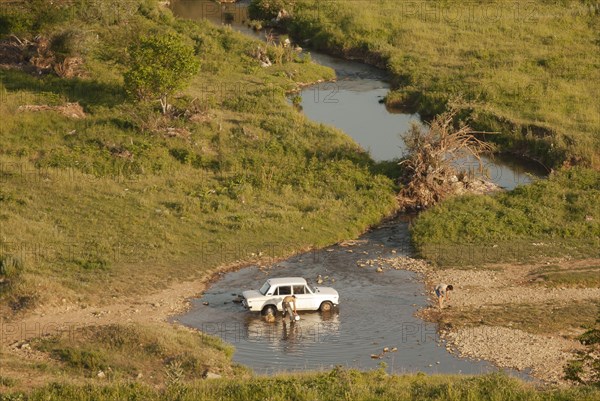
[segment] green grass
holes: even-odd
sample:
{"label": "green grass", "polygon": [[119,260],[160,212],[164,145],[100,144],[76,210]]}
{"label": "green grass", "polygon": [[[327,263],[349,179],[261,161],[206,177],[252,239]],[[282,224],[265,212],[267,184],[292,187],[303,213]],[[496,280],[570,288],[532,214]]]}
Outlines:
{"label": "green grass", "polygon": [[[251,53],[261,44],[231,30],[174,18],[170,11],[156,6],[156,2],[141,0],[137,3],[113,1],[97,8],[74,1],[72,8],[63,9],[62,3],[48,6],[58,17],[40,24],[31,22],[42,17],[37,7],[13,10],[14,5],[2,8],[4,19],[18,15],[33,16],[18,32],[21,37],[32,39],[37,34],[52,37],[68,31],[81,39],[71,55],[83,57],[86,74],[81,78],[63,79],[50,74],[39,76],[16,70],[0,70],[0,181],[0,258],[2,265],[0,291],[2,307],[16,311],[63,298],[71,302],[106,303],[114,296],[135,296],[163,288],[175,281],[201,277],[217,266],[259,260],[253,256],[262,253],[264,264],[306,248],[325,245],[356,235],[395,209],[394,183],[377,170],[372,160],[350,139],[339,131],[310,122],[286,102],[285,93],[300,83],[333,78],[333,71],[293,56],[270,68],[262,68]],[[127,67],[127,47],[139,35],[177,32],[194,47],[202,67],[190,86],[172,102],[180,117],[162,118],[157,103],[133,103],[124,93],[122,75]],[[86,119],[73,119],[53,111],[19,112],[19,105],[57,105],[79,101],[86,113]],[[183,136],[168,135],[169,128],[183,130]]]}
{"label": "green grass", "polygon": [[137,380],[146,384],[161,385],[172,380],[187,381],[201,377],[206,370],[228,377],[250,375],[245,369],[233,364],[230,359],[233,354],[233,347],[224,344],[219,339],[198,333],[181,327],[164,324],[145,325],[129,324],[115,324],[106,326],[92,326],[76,329],[49,337],[34,340],[30,346],[47,354],[52,367],[45,370],[54,374],[57,379],[65,372],[70,379],[97,380],[98,373],[102,371],[108,380],[117,381]]}
{"label": "green grass", "polygon": [[547,286],[554,287],[600,288],[600,266],[588,266],[569,269],[564,269],[555,265],[543,266],[529,273],[530,280],[540,282]]}
{"label": "green grass", "polygon": [[[587,300],[557,304],[557,302],[536,304],[520,304],[488,305],[484,308],[462,308],[461,310],[450,308],[445,312],[441,323],[450,323],[454,327],[469,327],[482,325],[491,326],[499,326],[526,331],[534,334],[555,335],[559,334],[573,338],[580,334],[583,329],[593,324],[598,314],[598,303]],[[542,288],[532,288],[531,291],[546,291]]]}
{"label": "green grass", "polygon": [[25,395],[14,394],[3,396],[2,400],[82,400],[162,400],[198,401],[207,400],[249,401],[270,399],[274,401],[293,400],[353,401],[402,400],[421,401],[429,400],[452,401],[466,400],[541,401],[564,401],[568,400],[589,401],[598,399],[599,391],[589,387],[565,389],[540,390],[500,374],[493,374],[476,377],[426,376],[421,374],[402,376],[388,376],[381,370],[368,373],[363,373],[353,370],[335,369],[330,372],[295,375],[283,375],[270,378],[265,377],[248,380],[221,380],[200,382],[182,386],[175,386],[163,391],[137,384],[120,384],[79,386],[59,384],[52,384]]}
{"label": "green grass", "polygon": [[0,380],[0,394],[10,391],[28,391],[56,382],[79,385],[134,382],[145,385],[162,388],[177,383],[188,383],[201,379],[206,372],[220,375],[225,378],[247,378],[251,376],[250,370],[232,361],[233,347],[214,337],[180,326],[163,323],[123,323],[100,326],[83,326],[74,320],[60,325],[52,325],[54,329],[45,336],[18,343],[22,351],[13,351],[4,346],[0,351],[2,362]]}
{"label": "green grass", "polygon": [[309,40],[311,46],[348,57],[360,59],[392,71],[395,89],[387,98],[387,103],[413,109],[428,118],[442,111],[453,97],[460,95],[467,104],[464,116],[472,119],[471,125],[478,129],[503,132],[501,136],[494,136],[504,149],[526,154],[550,166],[559,166],[564,162],[600,166],[600,107],[597,100],[600,89],[600,64],[597,56],[599,23],[597,2],[574,0],[551,2],[539,0],[524,4],[500,1],[479,1],[467,3],[454,0],[441,2],[432,0],[417,2],[342,0],[323,1],[315,0],[281,1],[277,2],[254,0],[257,5],[282,4],[294,17],[285,25],[293,37]]}
{"label": "green grass", "polygon": [[4,387],[9,388],[14,387],[18,382],[16,379],[2,376],[0,376],[0,387]]}
{"label": "green grass", "polygon": [[572,169],[553,174],[546,180],[541,180],[526,186],[521,186],[512,191],[489,196],[465,196],[453,198],[419,215],[412,225],[412,240],[421,255],[441,265],[493,263],[507,261],[527,261],[543,258],[562,256],[585,257],[598,257],[600,246],[600,176],[595,170],[581,169]]}

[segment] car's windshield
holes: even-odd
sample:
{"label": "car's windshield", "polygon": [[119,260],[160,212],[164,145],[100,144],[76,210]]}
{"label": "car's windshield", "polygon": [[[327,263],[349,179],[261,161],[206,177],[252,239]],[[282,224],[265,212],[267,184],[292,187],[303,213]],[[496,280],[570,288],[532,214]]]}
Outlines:
{"label": "car's windshield", "polygon": [[266,294],[270,287],[270,284],[267,282],[265,282],[262,287],[261,287],[259,291],[262,295],[266,295]]}

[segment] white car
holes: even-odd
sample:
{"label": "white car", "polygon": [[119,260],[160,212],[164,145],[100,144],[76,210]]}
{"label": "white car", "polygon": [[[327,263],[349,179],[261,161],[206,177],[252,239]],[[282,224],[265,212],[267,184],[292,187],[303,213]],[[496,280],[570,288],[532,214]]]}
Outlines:
{"label": "white car", "polygon": [[330,311],[333,307],[338,305],[339,299],[339,293],[334,289],[329,287],[313,286],[308,285],[306,279],[299,277],[289,277],[287,278],[276,278],[268,279],[259,290],[250,290],[242,292],[242,303],[245,308],[251,311],[260,311],[263,315],[269,313],[276,314],[277,311],[283,311],[282,302],[284,297],[288,295],[296,295],[296,309],[299,311]]}

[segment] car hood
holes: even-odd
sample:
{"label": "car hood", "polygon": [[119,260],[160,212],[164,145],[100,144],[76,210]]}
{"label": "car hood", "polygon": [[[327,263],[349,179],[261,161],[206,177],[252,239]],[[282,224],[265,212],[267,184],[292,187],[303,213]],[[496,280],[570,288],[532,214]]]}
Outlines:
{"label": "car hood", "polygon": [[326,287],[316,286],[315,289],[315,293],[319,294],[335,296],[339,296],[338,292],[334,289],[330,287]]}
{"label": "car hood", "polygon": [[248,290],[242,292],[242,296],[246,299],[250,299],[262,297],[263,296],[259,291],[255,290]]}

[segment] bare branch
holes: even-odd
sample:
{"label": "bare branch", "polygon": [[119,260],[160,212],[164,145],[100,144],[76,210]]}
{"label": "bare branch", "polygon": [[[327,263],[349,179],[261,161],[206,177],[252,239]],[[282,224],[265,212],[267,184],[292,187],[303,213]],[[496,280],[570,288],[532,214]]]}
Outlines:
{"label": "bare branch", "polygon": [[471,157],[479,162],[480,168],[482,167],[481,154],[490,153],[494,150],[492,145],[478,138],[474,135],[483,133],[473,131],[463,123],[457,130],[454,126],[454,120],[457,112],[454,110],[437,116],[430,124],[426,131],[414,124],[403,136],[408,152],[408,156],[398,164],[403,166],[405,173],[401,180],[403,187],[398,196],[401,204],[404,208],[415,209],[425,208],[436,204],[448,195],[454,193],[459,173],[456,167],[457,162]]}

